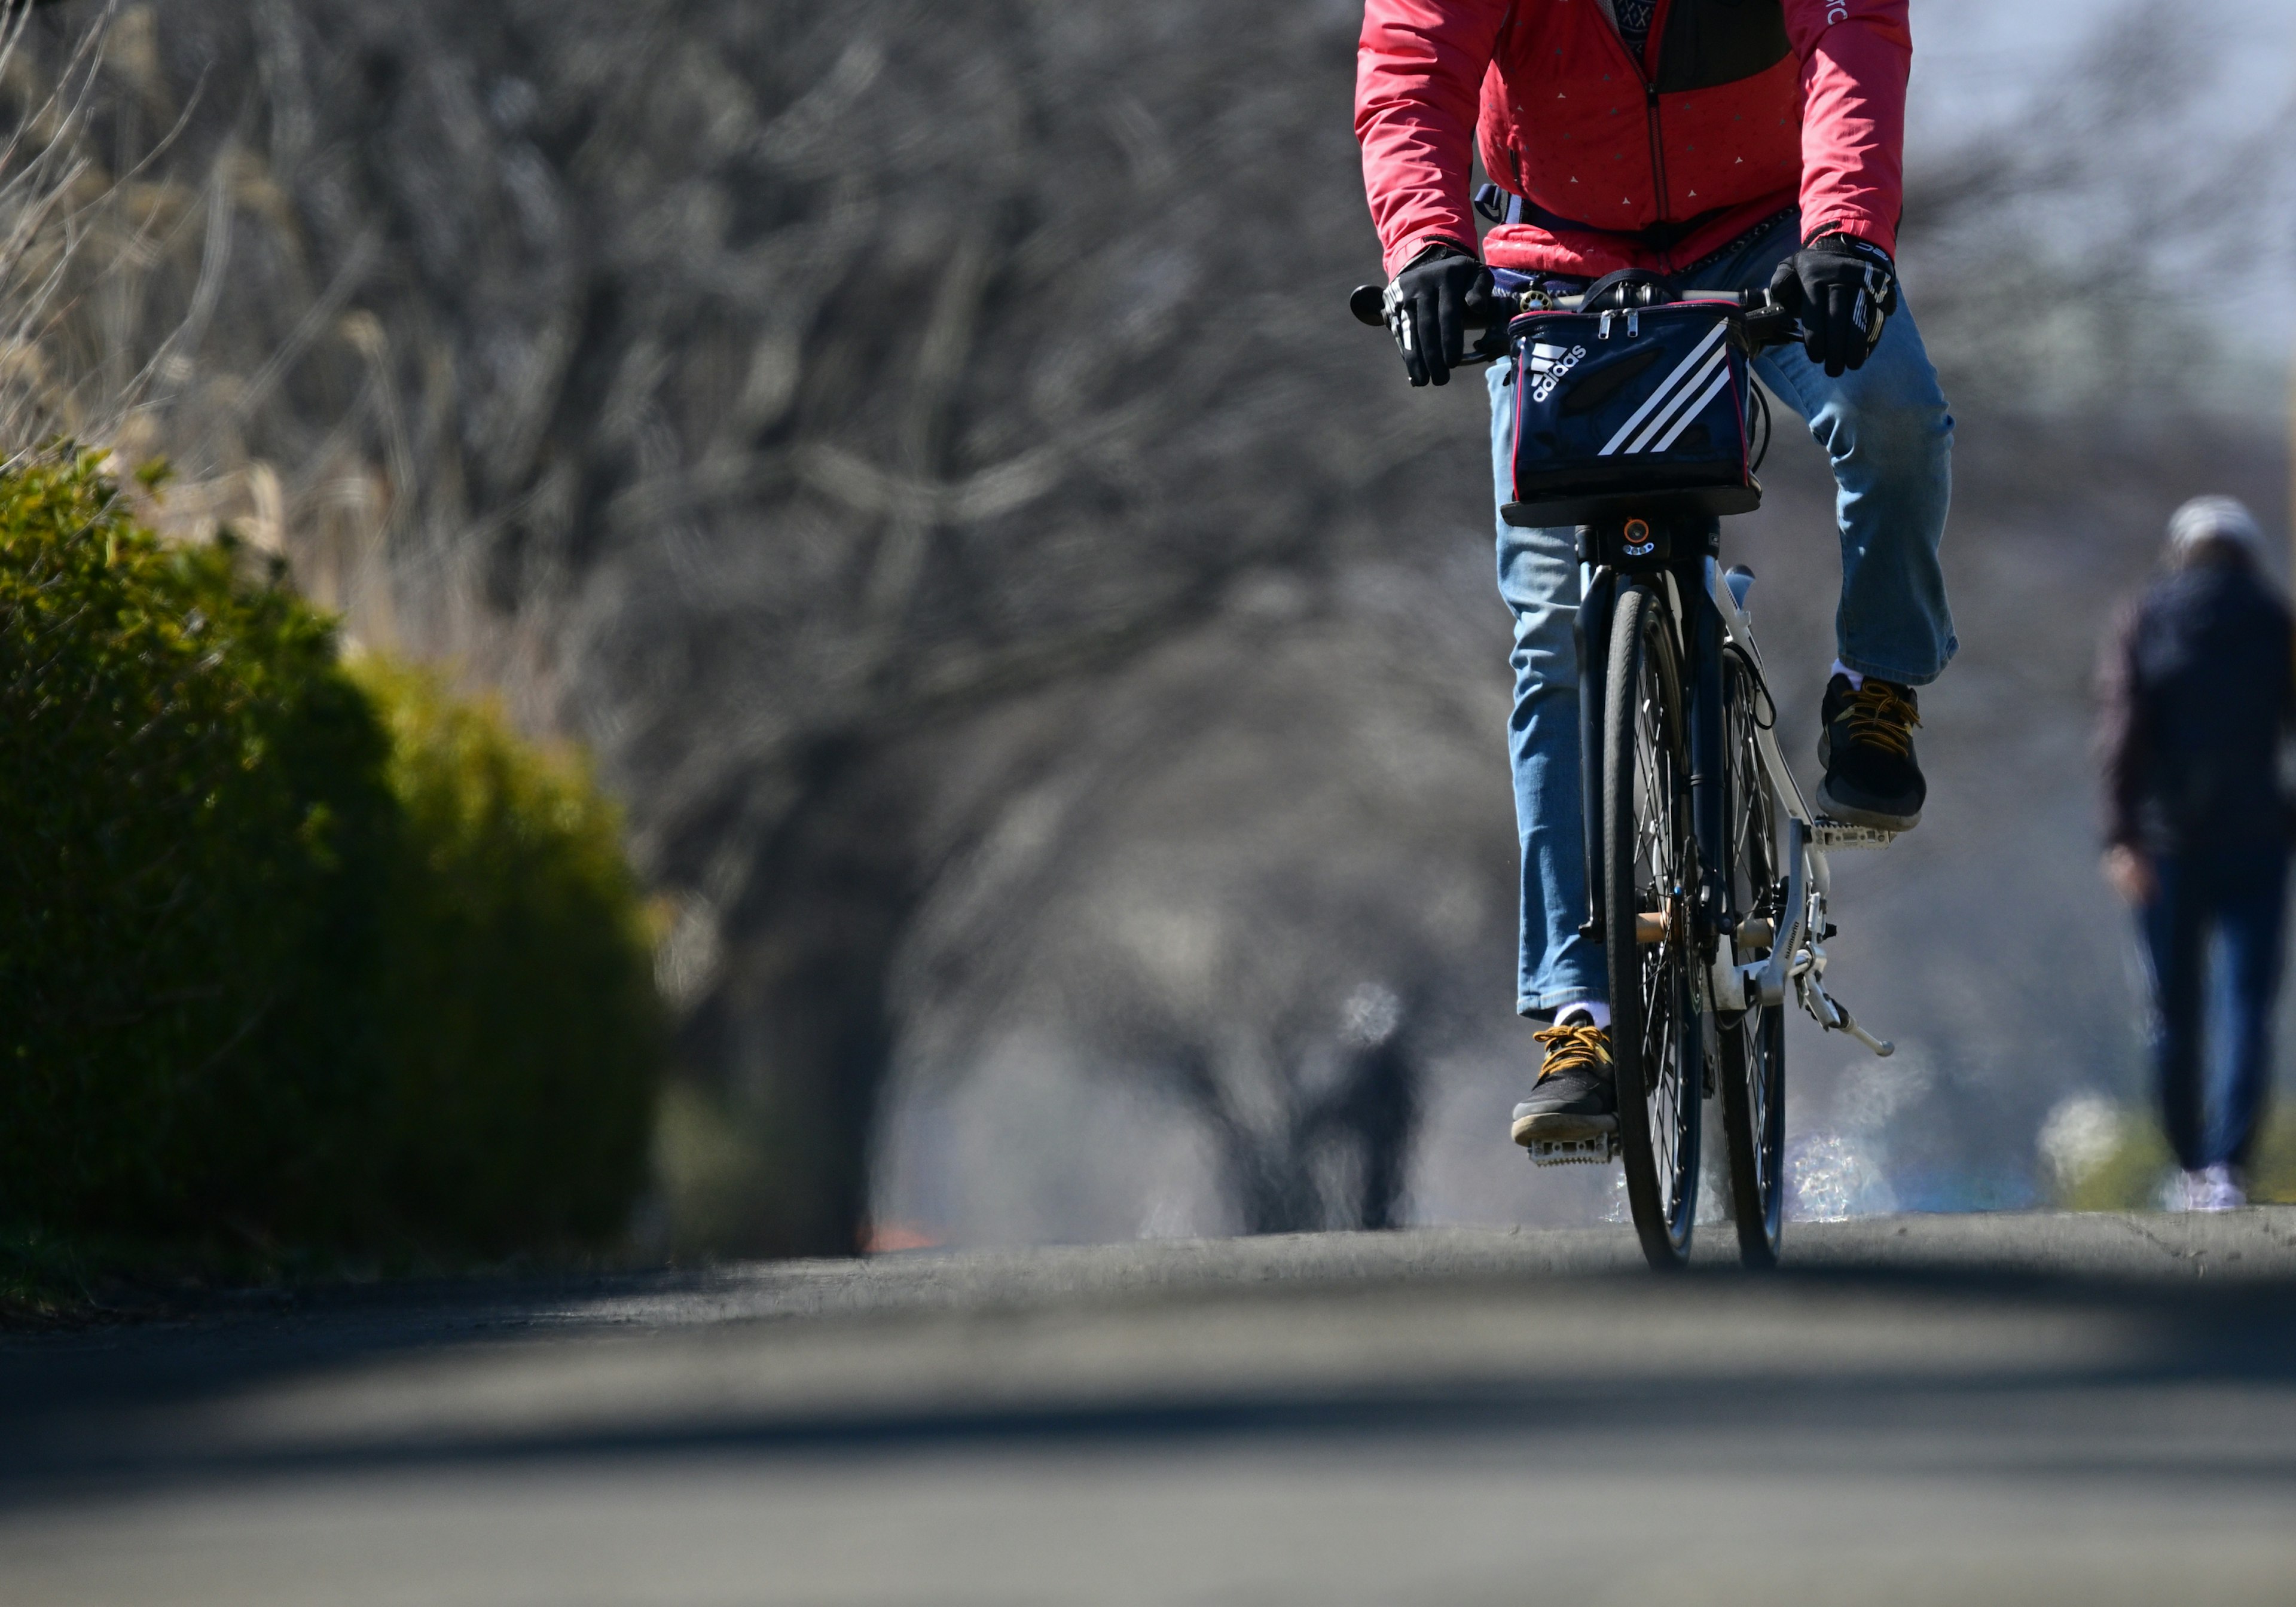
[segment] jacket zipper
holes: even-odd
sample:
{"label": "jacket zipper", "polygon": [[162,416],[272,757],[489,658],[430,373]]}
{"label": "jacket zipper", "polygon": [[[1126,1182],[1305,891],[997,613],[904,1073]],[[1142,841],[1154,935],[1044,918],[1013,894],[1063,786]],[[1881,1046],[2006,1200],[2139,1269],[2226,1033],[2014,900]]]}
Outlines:
{"label": "jacket zipper", "polygon": [[[1655,189],[1658,224],[1664,225],[1670,221],[1666,168],[1663,157],[1662,129],[1659,93],[1653,83],[1645,81],[1648,131]],[[1660,250],[1668,267],[1671,269],[1671,250],[1670,246]]]}
{"label": "jacket zipper", "polygon": [[[1658,0],[1653,8],[1646,50],[1652,54],[1653,65],[1647,67],[1638,61],[1645,91],[1648,131],[1658,224],[1662,225],[1671,221],[1668,178],[1663,152],[1663,135],[1660,94],[1655,83],[1655,60],[1663,53],[1666,25],[1672,0]],[[1660,250],[1662,265],[1670,272],[1674,262],[1671,244]]]}
{"label": "jacket zipper", "polygon": [[[1645,91],[1646,130],[1650,151],[1652,178],[1659,225],[1671,221],[1663,152],[1660,96],[1651,70],[1628,48],[1614,22],[1608,22],[1605,28],[1620,59],[1627,62]],[[1660,0],[1653,8],[1650,37],[1662,52],[1664,29],[1671,0]],[[1673,263],[1670,247],[1658,252],[1669,270]]]}

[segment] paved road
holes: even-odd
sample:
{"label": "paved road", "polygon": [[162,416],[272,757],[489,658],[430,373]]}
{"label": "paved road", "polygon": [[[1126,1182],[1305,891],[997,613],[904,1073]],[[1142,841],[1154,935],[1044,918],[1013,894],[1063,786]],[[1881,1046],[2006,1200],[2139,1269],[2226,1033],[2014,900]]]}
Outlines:
{"label": "paved road", "polygon": [[0,1342],[0,1603],[999,1604],[1931,1603],[2296,1603],[2296,1209],[2218,1218],[1923,1218],[1797,1227],[1789,1273],[1755,1280],[1719,1266],[1667,1280],[1637,1272],[1624,1234],[1443,1231],[738,1267],[607,1279],[392,1288],[213,1308],[191,1319]]}

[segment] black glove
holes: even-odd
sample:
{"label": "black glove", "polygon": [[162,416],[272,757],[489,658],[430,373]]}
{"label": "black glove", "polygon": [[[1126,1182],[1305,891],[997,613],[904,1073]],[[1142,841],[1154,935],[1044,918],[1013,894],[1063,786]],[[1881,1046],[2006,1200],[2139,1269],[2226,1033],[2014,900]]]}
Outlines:
{"label": "black glove", "polygon": [[1494,284],[1490,275],[1477,258],[1454,247],[1440,243],[1431,246],[1401,271],[1387,289],[1385,305],[1388,324],[1398,346],[1413,386],[1444,385],[1464,355],[1468,311],[1480,312],[1489,302]]}
{"label": "black glove", "polygon": [[1776,267],[1768,289],[1775,299],[1800,317],[1805,330],[1805,351],[1831,378],[1860,367],[1880,340],[1885,318],[1898,307],[1894,264],[1887,251],[1849,234],[1833,233],[1821,235]]}

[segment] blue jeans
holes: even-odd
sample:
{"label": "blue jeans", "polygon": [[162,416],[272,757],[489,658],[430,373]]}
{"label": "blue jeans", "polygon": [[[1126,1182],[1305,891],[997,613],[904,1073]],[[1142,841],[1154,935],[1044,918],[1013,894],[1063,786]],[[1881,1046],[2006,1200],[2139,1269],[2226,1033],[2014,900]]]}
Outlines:
{"label": "blue jeans", "polygon": [[[2154,857],[2159,892],[2138,917],[2152,970],[2156,1010],[2152,1050],[2167,1134],[2180,1165],[2191,1170],[2222,1162],[2244,1163],[2271,1077],[2270,1026],[2281,966],[2287,849],[2276,841],[2255,847]],[[2211,1061],[2224,1097],[2211,1123],[2207,1096]],[[2209,964],[2211,937],[2219,939],[2218,963]]]}
{"label": "blue jeans", "polygon": [[[1839,658],[1849,669],[1911,686],[1934,681],[1956,649],[1938,554],[1949,502],[1952,419],[1911,313],[1902,303],[1863,367],[1832,380],[1796,346],[1769,349],[1752,365],[1765,386],[1801,417],[1829,455],[1836,476],[1843,578],[1836,622]],[[1517,1011],[1546,1018],[1567,1004],[1608,997],[1602,950],[1578,936],[1586,911],[1579,786],[1578,715],[1573,627],[1581,591],[1571,528],[1519,529],[1499,522],[1497,542],[1499,590],[1514,616],[1514,694],[1510,735],[1522,867]],[[1787,222],[1701,273],[1678,280],[1680,289],[1744,289],[1767,284],[1775,266],[1798,246],[1799,228]],[[1498,503],[1510,501],[1515,397],[1510,360],[1489,368],[1495,488]]]}

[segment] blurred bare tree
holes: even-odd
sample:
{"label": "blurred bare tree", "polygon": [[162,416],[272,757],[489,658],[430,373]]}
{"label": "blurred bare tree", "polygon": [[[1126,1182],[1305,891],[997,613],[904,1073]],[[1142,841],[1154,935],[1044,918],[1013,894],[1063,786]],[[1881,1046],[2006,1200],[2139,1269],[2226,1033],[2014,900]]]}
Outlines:
{"label": "blurred bare tree", "polygon": [[2000,119],[1962,129],[1954,139],[1910,154],[1902,241],[1929,343],[1958,404],[2031,417],[2136,417],[2197,409],[2224,414],[2252,409],[2280,373],[2285,352],[2258,353],[2226,319],[2226,298],[2296,273],[2296,88],[2267,106],[2226,112],[2215,103],[2228,53],[2185,9],[2150,0],[2128,0],[2076,50],[2069,70],[2045,79]]}
{"label": "blurred bare tree", "polygon": [[[1283,1228],[1392,1219],[1432,1055],[1506,1027],[1513,895],[1503,752],[1505,626],[1488,580],[1488,490],[1473,388],[1414,395],[1339,301],[1375,264],[1348,118],[1357,8],[1341,0],[1123,6],[1108,0],[182,0],[103,8],[86,0],[37,12],[0,76],[20,164],[90,249],[55,253],[6,370],[91,399],[45,415],[180,469],[161,515],[190,529],[226,520],[274,549],[361,635],[447,660],[505,688],[523,719],[587,739],[631,808],[637,854],[676,911],[660,960],[694,1089],[746,1135],[719,1248],[839,1251],[864,1231],[872,1127],[896,1054],[953,1076],[1015,1021],[1051,1022],[1081,1065],[1159,1092],[1211,1134],[1235,1225]],[[2159,301],[2145,230],[2229,240],[2222,186],[2284,171],[2272,150],[2190,153],[2120,137],[2193,84],[2162,9],[2139,10],[2054,100],[1915,165],[1906,238],[1924,323],[1964,400],[2030,409],[2088,405]],[[2069,324],[2035,324],[2028,289],[2075,288]]]}
{"label": "blurred bare tree", "polygon": [[1507,1023],[1513,898],[1506,785],[1492,738],[1505,721],[1503,684],[1485,647],[1504,635],[1497,609],[1462,619],[1445,594],[1461,577],[1416,578],[1398,566],[1361,563],[1327,586],[1268,586],[1144,660],[1117,686],[1120,702],[1061,728],[1058,765],[1004,802],[998,832],[951,869],[922,914],[901,981],[911,1062],[963,1070],[1015,1021],[1059,1023],[1076,1064],[1153,1091],[1209,1136],[1229,1225],[1248,1232],[1390,1226],[1399,1219],[1428,1060],[1457,1040]]}
{"label": "blurred bare tree", "polygon": [[[1437,431],[1359,378],[1380,356],[1333,315],[1365,239],[1345,104],[1353,29],[1342,7],[1037,7],[1013,0],[605,4],[183,0],[124,8],[103,31],[99,113],[70,147],[105,177],[157,149],[152,177],[119,186],[146,222],[135,250],[86,255],[69,330],[101,363],[158,365],[163,383],[119,432],[125,452],[168,451],[185,474],[167,512],[187,522],[229,518],[290,552],[308,586],[353,625],[508,685],[527,717],[587,736],[631,802],[642,864],[679,902],[663,972],[685,1013],[687,1060],[775,1150],[783,1199],[757,1245],[847,1248],[865,1213],[866,1135],[894,1030],[887,980],[934,879],[998,814],[991,788],[977,819],[924,840],[936,771],[969,723],[1043,688],[1091,685],[1204,618],[1253,575],[1318,572],[1411,525],[1393,476]],[[73,37],[67,7],[11,88],[20,111],[59,81]]]}

